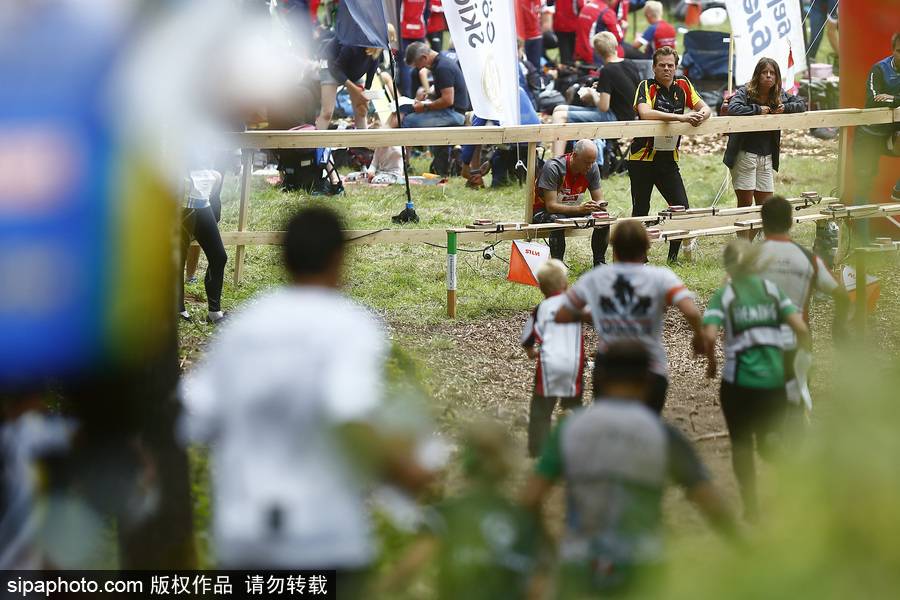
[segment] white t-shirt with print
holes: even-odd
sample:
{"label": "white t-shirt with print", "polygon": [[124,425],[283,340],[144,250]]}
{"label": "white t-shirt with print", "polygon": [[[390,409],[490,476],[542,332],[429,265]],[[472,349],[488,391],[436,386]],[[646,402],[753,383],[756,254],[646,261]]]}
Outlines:
{"label": "white t-shirt with print", "polygon": [[358,480],[335,434],[337,426],[352,421],[366,421],[380,405],[380,387],[385,351],[383,334],[374,319],[337,292],[327,288],[293,286],[259,300],[227,325],[203,362],[185,380],[182,391],[187,413],[180,430],[188,439],[210,442],[214,493],[214,526],[220,567],[263,566],[271,568],[356,568],[370,564],[373,555],[370,528]]}
{"label": "white t-shirt with print", "polygon": [[582,392],[582,376],[584,360],[582,325],[580,320],[572,323],[555,323],[555,316],[565,300],[564,292],[547,298],[539,304],[524,326],[521,342],[524,347],[540,343],[540,352],[534,392],[539,396],[548,397],[575,397]]}
{"label": "white t-shirt with print", "polygon": [[643,343],[652,357],[650,368],[653,372],[668,377],[667,357],[661,341],[666,307],[676,305],[684,298],[694,296],[670,268],[620,261],[607,266],[593,268],[579,279],[566,296],[566,305],[578,315],[585,306],[589,306],[597,334],[597,352],[602,355],[610,343],[623,339],[634,339]]}

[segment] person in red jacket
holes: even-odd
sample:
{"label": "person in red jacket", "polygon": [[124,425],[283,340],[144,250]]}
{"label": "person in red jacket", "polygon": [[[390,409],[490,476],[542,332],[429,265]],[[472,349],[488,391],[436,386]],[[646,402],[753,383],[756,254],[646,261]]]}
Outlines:
{"label": "person in red jacket", "polygon": [[628,29],[628,19],[630,0],[609,0],[608,3],[611,9],[613,9],[616,13],[618,22],[623,32],[627,33]]}
{"label": "person in red jacket", "polygon": [[[577,20],[575,54],[575,59],[588,63],[597,63],[602,62],[601,57],[595,55],[592,44],[592,39],[595,34],[604,31],[608,31],[614,35],[619,44],[624,38],[624,33],[619,26],[615,11],[611,9],[605,0],[591,0],[582,9],[578,16]],[[624,50],[620,45],[617,52],[619,59],[625,57]]]}
{"label": "person in red jacket", "polygon": [[[402,0],[400,20],[401,36],[401,57],[405,57],[408,46],[414,42],[425,42],[426,36],[426,29],[424,14],[428,0]],[[418,79],[417,71],[402,64],[398,64],[399,76],[399,93],[404,96],[415,97]]]}
{"label": "person in red jacket", "polygon": [[447,29],[447,26],[442,5],[442,0],[430,0],[430,15],[427,19],[426,24],[426,36],[430,47],[439,53],[443,50],[443,41],[444,33]]}
{"label": "person in red jacket", "polygon": [[676,31],[673,26],[663,20],[663,4],[656,0],[648,0],[644,7],[644,15],[649,25],[648,29],[644,33],[637,36],[633,44],[634,48],[639,49],[646,46],[645,54],[647,58],[651,57],[659,47],[667,46],[676,49]]}
{"label": "person in red jacket", "polygon": [[524,50],[527,61],[540,68],[540,59],[543,53],[543,34],[541,26],[541,20],[542,0],[516,0],[516,25],[517,37],[524,41]]}
{"label": "person in red jacket", "polygon": [[559,43],[559,62],[570,63],[574,61],[576,32],[579,13],[585,5],[585,0],[560,0],[556,2],[553,23],[553,29]]}

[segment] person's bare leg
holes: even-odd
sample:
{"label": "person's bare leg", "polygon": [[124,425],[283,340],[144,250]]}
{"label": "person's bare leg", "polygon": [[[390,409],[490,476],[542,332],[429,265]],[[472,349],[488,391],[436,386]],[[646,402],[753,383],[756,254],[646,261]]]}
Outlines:
{"label": "person's bare leg", "polygon": [[[757,206],[761,206],[765,201],[773,195],[773,192],[754,191],[753,195],[754,201]],[[748,241],[754,241],[759,234],[760,230],[753,230],[750,232],[748,232]]]}
{"label": "person's bare leg", "polygon": [[469,164],[470,174],[481,171],[482,167],[481,163],[482,145],[475,145],[474,152]]}
{"label": "person's bare leg", "polygon": [[317,130],[328,130],[334,111],[334,107],[337,94],[337,86],[333,84],[323,84],[321,87],[321,106],[320,113],[316,121],[316,126]]}
{"label": "person's bare leg", "polygon": [[[563,124],[568,122],[568,105],[560,105],[555,108],[551,117],[551,123],[556,124]],[[567,140],[557,140],[553,142],[553,155],[558,156],[563,155],[565,151]]]}
{"label": "person's bare leg", "polygon": [[186,280],[189,280],[194,277],[199,263],[201,248],[197,245],[192,244],[188,249],[186,264]]}
{"label": "person's bare leg", "polygon": [[364,130],[368,128],[368,119],[369,101],[365,100],[361,102],[353,104],[355,126],[357,130]]}
{"label": "person's bare leg", "polygon": [[831,21],[827,21],[826,28],[826,35],[833,50],[836,55],[839,55],[839,47],[838,24]]}
{"label": "person's bare leg", "polygon": [[754,201],[757,206],[761,206],[765,201],[773,195],[773,192],[754,191],[753,194]]}
{"label": "person's bare leg", "polygon": [[[735,194],[737,199],[737,207],[748,207],[752,205],[755,192],[754,190],[735,190]],[[749,230],[737,232],[737,237],[745,239],[749,241],[752,239],[752,232]]]}

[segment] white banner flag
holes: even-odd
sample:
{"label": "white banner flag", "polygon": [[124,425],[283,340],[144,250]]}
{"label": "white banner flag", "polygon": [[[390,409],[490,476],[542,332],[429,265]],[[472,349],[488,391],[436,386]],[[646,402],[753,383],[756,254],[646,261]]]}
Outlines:
{"label": "white banner flag", "polygon": [[502,126],[520,125],[518,83],[518,67],[515,20],[512,0],[443,0],[444,16],[463,71],[474,113],[482,118],[498,120]]}
{"label": "white banner flag", "polygon": [[[775,59],[779,65],[783,79],[796,70],[801,72],[806,69],[805,50],[800,12],[800,2],[796,0],[725,0],[734,38],[736,62],[735,71],[735,83],[742,86],[751,79],[754,69],[760,58],[765,57]],[[789,69],[789,56],[792,50],[793,57],[793,69]]]}

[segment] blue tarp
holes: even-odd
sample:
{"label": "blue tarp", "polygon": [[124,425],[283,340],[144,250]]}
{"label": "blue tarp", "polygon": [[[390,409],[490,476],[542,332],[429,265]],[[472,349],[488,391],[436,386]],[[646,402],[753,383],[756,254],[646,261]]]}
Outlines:
{"label": "blue tarp", "polygon": [[335,25],[335,32],[342,45],[349,46],[355,46],[388,49],[388,37],[387,18],[382,0],[343,0],[339,1]]}

